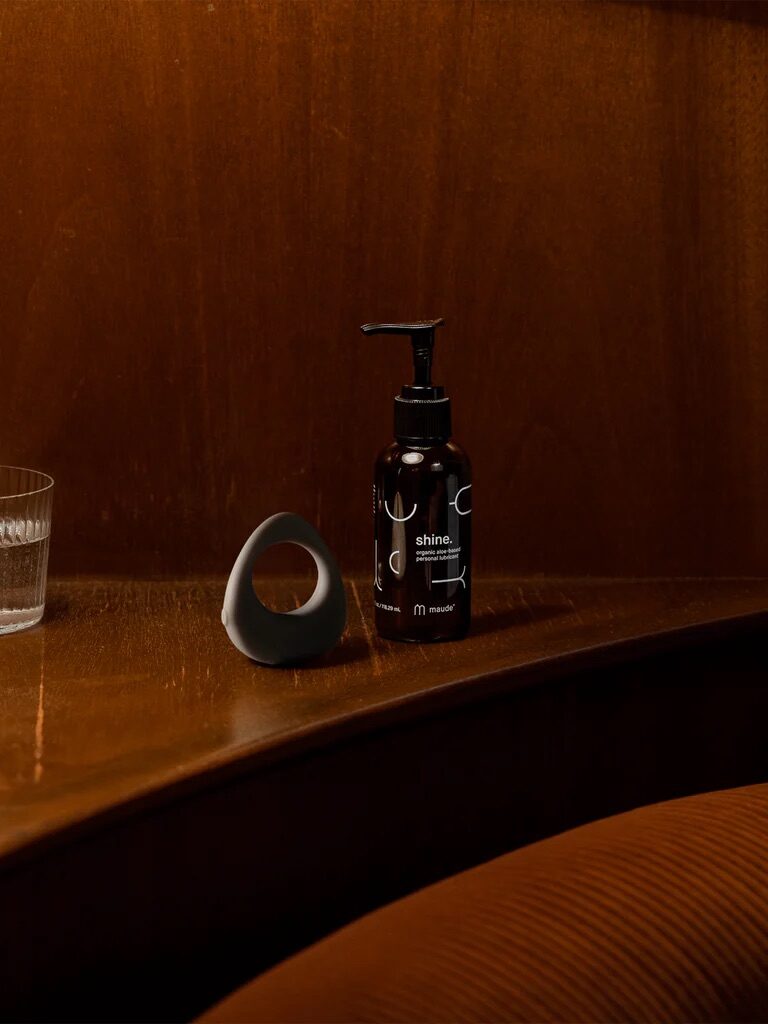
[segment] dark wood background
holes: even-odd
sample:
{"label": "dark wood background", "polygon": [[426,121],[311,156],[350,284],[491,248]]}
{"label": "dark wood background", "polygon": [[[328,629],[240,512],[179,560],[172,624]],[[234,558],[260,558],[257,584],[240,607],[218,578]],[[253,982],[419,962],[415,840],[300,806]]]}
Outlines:
{"label": "dark wood background", "polygon": [[0,461],[45,468],[57,477],[53,569],[161,574],[226,570],[249,530],[272,511],[294,510],[316,523],[348,572],[370,565],[370,465],[391,430],[391,396],[408,373],[408,353],[397,341],[362,339],[357,325],[378,318],[446,316],[436,372],[454,398],[455,431],[474,459],[477,566],[486,570],[611,574],[768,574],[768,12],[763,4],[304,2],[6,2],[0,9]]}

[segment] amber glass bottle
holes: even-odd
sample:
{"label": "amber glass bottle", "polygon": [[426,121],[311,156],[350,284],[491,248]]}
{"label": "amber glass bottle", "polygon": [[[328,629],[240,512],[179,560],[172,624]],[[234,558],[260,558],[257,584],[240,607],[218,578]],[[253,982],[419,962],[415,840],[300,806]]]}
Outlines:
{"label": "amber glass bottle", "polygon": [[408,324],[372,324],[363,326],[364,333],[409,334],[413,345],[415,379],[413,385],[405,385],[395,400],[395,440],[380,453],[374,468],[374,597],[377,632],[388,639],[422,642],[457,639],[467,632],[470,622],[471,578],[471,476],[468,456],[451,437],[450,401],[441,386],[431,384],[431,364],[435,328],[443,323],[442,319]]}

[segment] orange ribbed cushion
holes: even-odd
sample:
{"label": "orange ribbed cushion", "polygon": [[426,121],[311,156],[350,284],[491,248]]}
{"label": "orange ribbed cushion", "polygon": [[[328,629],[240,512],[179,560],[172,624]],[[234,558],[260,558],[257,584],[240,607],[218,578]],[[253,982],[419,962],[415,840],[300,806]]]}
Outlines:
{"label": "orange ribbed cushion", "polygon": [[588,825],[522,849],[440,883],[363,918],[253,981],[203,1017],[208,1022],[247,1022],[646,1021],[768,1021],[768,784],[662,803]]}

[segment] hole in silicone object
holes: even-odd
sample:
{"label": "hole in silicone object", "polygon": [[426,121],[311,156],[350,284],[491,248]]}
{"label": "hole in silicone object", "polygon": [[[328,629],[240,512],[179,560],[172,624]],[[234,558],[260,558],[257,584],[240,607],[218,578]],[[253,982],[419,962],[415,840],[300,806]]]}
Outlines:
{"label": "hole in silicone object", "polygon": [[292,542],[280,542],[269,547],[256,559],[252,574],[252,585],[257,596],[264,606],[272,611],[283,613],[290,611],[306,603],[314,592],[318,575],[316,563],[311,553],[300,545]]}

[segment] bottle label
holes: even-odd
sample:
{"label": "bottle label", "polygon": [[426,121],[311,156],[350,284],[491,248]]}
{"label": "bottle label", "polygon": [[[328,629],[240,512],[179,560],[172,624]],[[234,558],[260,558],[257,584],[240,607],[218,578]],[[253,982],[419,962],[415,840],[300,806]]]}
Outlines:
{"label": "bottle label", "polygon": [[374,485],[375,558],[374,597],[378,625],[383,634],[410,639],[438,639],[465,632],[469,622],[470,598],[471,485],[467,472],[430,472],[402,473],[393,468],[378,475]]}

